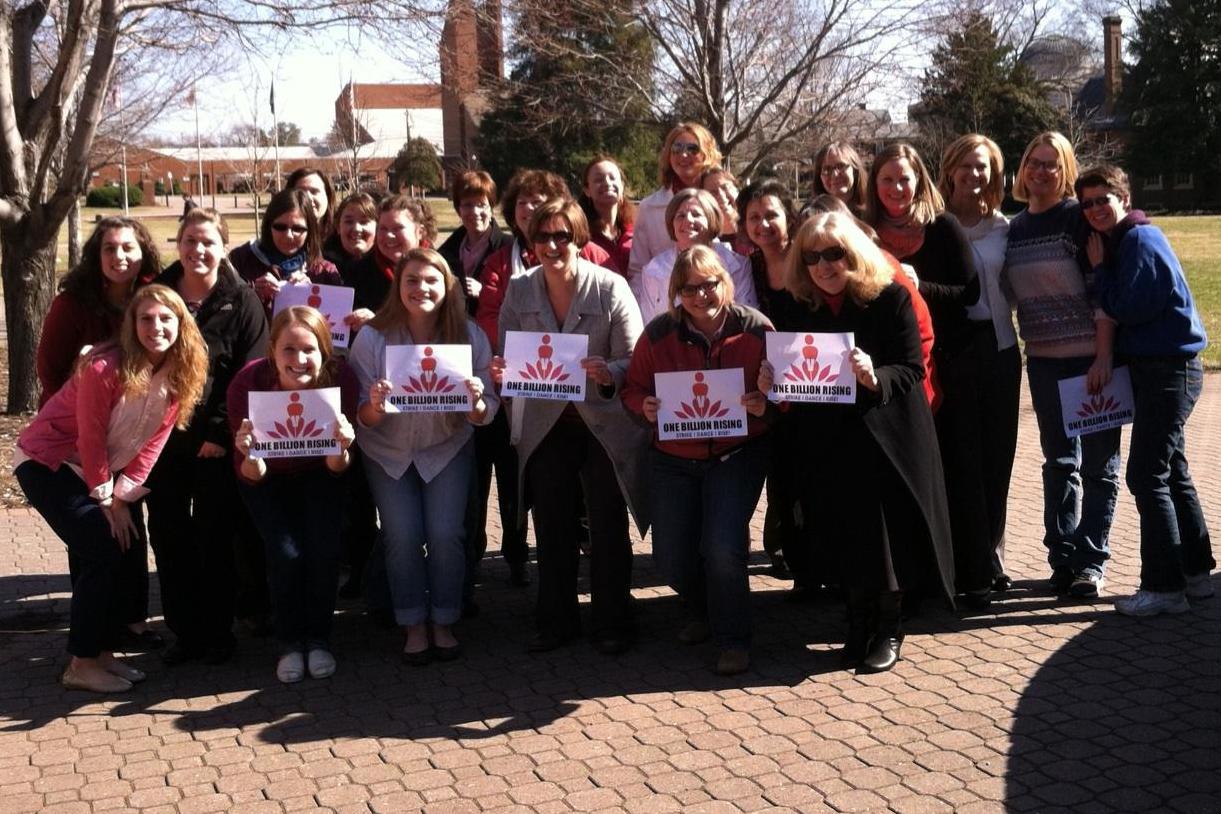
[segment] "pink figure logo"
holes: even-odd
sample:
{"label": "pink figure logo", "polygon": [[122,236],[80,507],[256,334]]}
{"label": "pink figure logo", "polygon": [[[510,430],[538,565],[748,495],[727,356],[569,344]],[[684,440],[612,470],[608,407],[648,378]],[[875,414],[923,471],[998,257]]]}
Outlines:
{"label": "pink figure logo", "polygon": [[708,398],[709,386],[704,380],[703,372],[697,372],[692,387],[693,399],[689,402],[682,402],[680,409],[676,411],[676,416],[685,419],[708,418],[717,418],[722,417],[728,413],[728,408],[722,408],[719,400],[710,403]]}
{"label": "pink figure logo", "polygon": [[519,370],[519,375],[526,380],[538,380],[556,382],[561,382],[570,378],[570,374],[563,372],[565,366],[555,364],[551,359],[554,349],[551,345],[551,338],[549,334],[544,334],[540,345],[537,350],[538,356],[537,361],[533,363],[527,363],[524,370]]}
{"label": "pink figure logo", "polygon": [[323,429],[317,426],[315,421],[311,420],[307,423],[304,418],[304,406],[300,401],[300,394],[295,392],[290,395],[290,400],[286,408],[287,417],[284,422],[274,422],[275,431],[268,431],[269,436],[276,439],[299,438],[310,438],[322,435]]}
{"label": "pink figure logo", "polygon": [[455,389],[456,385],[450,382],[449,376],[439,377],[436,371],[438,359],[434,358],[434,351],[430,346],[426,346],[420,363],[421,371],[419,377],[409,376],[408,383],[401,386],[404,391],[410,393],[448,393]]}
{"label": "pink figure logo", "polygon": [[795,362],[784,372],[784,380],[794,382],[808,382],[823,383],[837,376],[831,364],[821,365],[817,362],[818,348],[813,345],[813,336],[807,334],[804,338],[804,345],[801,350],[802,358],[799,362]]}
{"label": "pink figure logo", "polygon": [[1086,418],[1103,414],[1118,409],[1119,404],[1113,397],[1109,396],[1104,397],[1101,393],[1090,397],[1088,401],[1082,403],[1076,414],[1082,418]]}

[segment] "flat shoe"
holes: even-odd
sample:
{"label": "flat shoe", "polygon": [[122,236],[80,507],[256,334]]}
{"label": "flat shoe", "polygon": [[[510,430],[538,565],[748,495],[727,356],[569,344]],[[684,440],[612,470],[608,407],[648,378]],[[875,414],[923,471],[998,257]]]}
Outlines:
{"label": "flat shoe", "polygon": [[307,662],[309,675],[315,679],[323,679],[332,676],[336,670],[336,663],[332,654],[324,648],[315,648],[308,651]]}
{"label": "flat shoe", "polygon": [[114,693],[126,691],[132,689],[132,683],[124,678],[106,671],[101,675],[86,677],[75,673],[70,667],[62,674],[61,683],[64,688],[70,690],[81,690],[102,693]]}
{"label": "flat shoe", "polygon": [[145,681],[147,677],[145,673],[118,660],[114,660],[110,664],[103,668],[109,673],[124,679],[133,684]]}
{"label": "flat shoe", "polygon": [[401,659],[404,664],[411,666],[426,666],[431,660],[431,654],[430,649],[425,649],[419,651],[411,652],[403,650],[401,654]]}
{"label": "flat shoe", "polygon": [[303,654],[299,652],[292,652],[281,656],[277,664],[276,673],[277,679],[282,683],[288,684],[300,682],[304,678],[305,672],[305,664]]}
{"label": "flat shoe", "polygon": [[457,660],[462,654],[462,645],[459,643],[449,647],[437,646],[433,647],[432,654],[437,661],[445,662]]}

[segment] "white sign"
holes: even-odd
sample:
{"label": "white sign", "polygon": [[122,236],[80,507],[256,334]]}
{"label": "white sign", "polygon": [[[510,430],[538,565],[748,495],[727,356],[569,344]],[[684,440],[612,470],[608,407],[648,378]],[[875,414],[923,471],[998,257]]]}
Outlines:
{"label": "white sign", "polygon": [[273,317],[285,308],[292,306],[309,306],[319,311],[327,321],[331,330],[331,341],[335,348],[349,348],[350,328],[343,320],[353,309],[354,289],[343,286],[335,286],[309,283],[296,285],[283,285],[274,299]]}
{"label": "white sign", "polygon": [[340,413],[340,389],[336,387],[325,388],[249,393],[249,418],[254,426],[254,443],[251,448],[251,456],[257,458],[314,457],[340,454],[340,447],[334,436],[335,424]]}
{"label": "white sign", "polygon": [[386,402],[386,413],[447,412],[469,412],[472,408],[466,380],[472,376],[472,353],[470,345],[393,345],[386,348],[386,377],[392,384],[391,393]]}
{"label": "white sign", "polygon": [[741,401],[744,391],[744,372],[742,368],[690,371],[655,374],[655,391],[660,403],[658,414],[658,435],[660,440],[668,440],[739,437],[748,435],[747,415]]}
{"label": "white sign", "polygon": [[588,356],[588,335],[572,334],[510,331],[506,333],[504,353],[506,367],[503,374],[501,391],[504,396],[554,400],[581,401],[585,399],[587,375],[580,365],[581,360]]}
{"label": "white sign", "polygon": [[769,332],[765,335],[767,359],[774,369],[774,381],[767,398],[774,402],[794,402],[854,404],[856,399],[856,378],[852,371],[849,354],[855,343],[853,333],[805,333]]}
{"label": "white sign", "polygon": [[1088,394],[1085,375],[1058,381],[1065,433],[1069,438],[1115,428],[1133,422],[1134,403],[1128,367],[1119,367],[1114,370],[1111,381],[1096,395]]}

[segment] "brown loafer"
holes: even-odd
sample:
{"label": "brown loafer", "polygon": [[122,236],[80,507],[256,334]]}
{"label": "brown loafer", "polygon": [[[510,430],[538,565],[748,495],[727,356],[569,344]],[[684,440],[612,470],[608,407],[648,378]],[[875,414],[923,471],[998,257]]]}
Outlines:
{"label": "brown loafer", "polygon": [[126,679],[105,671],[100,674],[86,676],[76,673],[70,667],[62,674],[61,683],[64,688],[70,690],[81,690],[102,693],[114,693],[126,691],[132,689],[132,683]]}

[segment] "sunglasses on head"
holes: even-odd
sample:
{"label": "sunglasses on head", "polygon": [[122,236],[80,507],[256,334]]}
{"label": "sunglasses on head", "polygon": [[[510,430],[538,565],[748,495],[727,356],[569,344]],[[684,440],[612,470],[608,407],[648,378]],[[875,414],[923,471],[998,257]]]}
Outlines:
{"label": "sunglasses on head", "polygon": [[832,246],[821,250],[802,250],[801,255],[803,263],[808,266],[812,266],[817,265],[820,261],[825,259],[828,263],[833,263],[843,259],[846,255],[845,249],[839,246]]}
{"label": "sunglasses on head", "polygon": [[308,233],[308,227],[301,225],[278,223],[273,223],[271,228],[276,232],[285,233],[289,233],[295,235],[299,235]]}
{"label": "sunglasses on head", "polygon": [[673,155],[680,155],[695,156],[701,154],[701,147],[697,144],[676,142],[671,145],[670,150]]}
{"label": "sunglasses on head", "polygon": [[573,234],[567,231],[559,231],[557,232],[536,232],[534,238],[534,242],[538,244],[546,244],[550,242],[554,242],[558,246],[566,245],[572,242]]}

